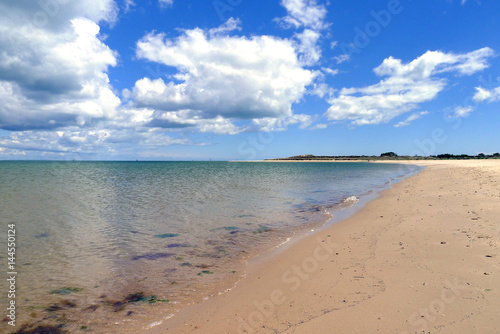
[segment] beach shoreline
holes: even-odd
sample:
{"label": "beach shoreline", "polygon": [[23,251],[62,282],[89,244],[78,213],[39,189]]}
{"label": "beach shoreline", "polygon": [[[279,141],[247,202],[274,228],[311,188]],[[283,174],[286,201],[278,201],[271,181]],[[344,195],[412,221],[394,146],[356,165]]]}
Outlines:
{"label": "beach shoreline", "polygon": [[301,238],[276,255],[252,260],[246,278],[240,281],[233,290],[181,310],[174,317],[143,332],[148,333],[189,333],[193,332],[214,333],[348,333],[380,332],[407,333],[425,332],[456,333],[492,333],[499,324],[494,311],[499,309],[500,280],[495,279],[498,266],[499,229],[494,220],[500,213],[498,185],[500,181],[500,162],[496,160],[478,161],[419,161],[394,162],[426,166],[425,170],[394,185],[351,217],[320,230],[317,234]]}

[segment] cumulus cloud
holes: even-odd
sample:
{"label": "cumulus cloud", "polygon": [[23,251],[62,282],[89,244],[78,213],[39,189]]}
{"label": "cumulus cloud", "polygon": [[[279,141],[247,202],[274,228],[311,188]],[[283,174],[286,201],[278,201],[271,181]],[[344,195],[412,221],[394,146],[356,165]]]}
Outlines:
{"label": "cumulus cloud", "polygon": [[178,71],[170,80],[144,78],[137,81],[132,90],[131,94],[135,107],[155,109],[151,124],[167,128],[214,122],[220,125],[221,120],[225,119],[224,129],[233,133],[232,128],[227,119],[250,119],[270,117],[280,118],[292,115],[292,104],[302,98],[308,85],[312,83],[316,73],[302,68],[292,41],[269,36],[256,36],[249,38],[229,35],[228,31],[238,29],[237,20],[230,20],[221,27],[207,31],[198,28],[184,31],[179,37],[172,39],[166,38],[165,34],[152,32],[143,37],[137,44],[136,54],[139,58],[173,67]]}
{"label": "cumulus cloud", "polygon": [[439,51],[429,51],[407,64],[403,64],[401,60],[390,57],[384,60],[382,64],[373,70],[377,76],[388,77],[373,85],[360,88],[343,88],[336,97],[332,98],[328,101],[331,105],[325,114],[329,120],[351,120],[353,125],[376,124],[388,122],[395,117],[415,109],[422,103],[434,99],[446,86],[447,80],[439,76],[445,73],[454,73],[460,75],[470,75],[488,67],[488,58],[492,57],[494,53],[490,48],[484,48],[469,53],[463,54],[444,53]]}
{"label": "cumulus cloud", "polygon": [[[90,1],[69,2],[51,7],[54,17],[44,27],[37,27],[30,18],[38,6],[30,5],[21,7],[17,4],[4,9],[6,13],[0,20],[0,95],[3,102],[0,106],[0,128],[11,130],[46,129],[74,125],[82,126],[96,119],[104,119],[113,116],[121,102],[113,92],[106,72],[110,66],[115,66],[117,62],[117,55],[99,39],[99,27],[91,18],[96,21],[114,21],[115,10],[114,1]],[[54,22],[61,21],[59,27],[52,26]],[[13,25],[12,18],[21,20]],[[77,14],[87,17],[71,17]],[[81,9],[81,13],[75,13],[76,9]],[[48,3],[40,2],[39,5]]]}
{"label": "cumulus cloud", "polygon": [[412,122],[422,117],[423,116],[428,114],[428,112],[426,111],[422,111],[424,112],[414,113],[411,115],[406,119],[394,125],[394,127],[402,127],[407,126]]}
{"label": "cumulus cloud", "polygon": [[323,98],[328,95],[332,95],[333,94],[335,90],[325,83],[314,83],[310,89],[308,90],[308,94],[318,96],[319,98]]}
{"label": "cumulus cloud", "polygon": [[475,101],[480,102],[493,102],[500,101],[500,87],[498,87],[494,89],[489,90],[482,87],[476,87],[476,92],[473,98]]}
{"label": "cumulus cloud", "polygon": [[5,25],[14,32],[21,28],[38,29],[42,29],[54,32],[59,32],[66,31],[70,26],[70,20],[74,18],[86,18],[96,23],[105,22],[112,25],[117,19],[118,13],[118,8],[114,0],[74,0],[42,1],[18,0],[16,1],[4,1],[0,2],[0,12],[3,14],[0,17],[0,25]]}
{"label": "cumulus cloud", "polygon": [[287,14],[285,17],[277,19],[278,22],[282,24],[286,28],[292,28],[290,27],[299,28],[309,28],[313,30],[320,30],[325,28],[328,26],[325,22],[327,12],[325,7],[323,5],[319,5],[316,0],[282,0],[281,5],[287,10]]}
{"label": "cumulus cloud", "polygon": [[292,28],[299,29],[303,29],[303,31],[294,35],[296,49],[299,54],[299,59],[304,66],[312,66],[317,64],[321,57],[321,48],[319,44],[321,36],[320,32],[330,26],[325,21],[327,12],[325,6],[317,4],[316,0],[282,0],[281,4],[286,10],[288,14],[284,17],[275,19],[283,28],[288,29]]}
{"label": "cumulus cloud", "polygon": [[301,33],[295,34],[295,37],[298,41],[296,49],[299,54],[299,62],[305,66],[312,66],[316,64],[320,60],[321,56],[321,49],[319,45],[318,46],[318,41],[321,36],[319,32],[310,29],[306,29]]}

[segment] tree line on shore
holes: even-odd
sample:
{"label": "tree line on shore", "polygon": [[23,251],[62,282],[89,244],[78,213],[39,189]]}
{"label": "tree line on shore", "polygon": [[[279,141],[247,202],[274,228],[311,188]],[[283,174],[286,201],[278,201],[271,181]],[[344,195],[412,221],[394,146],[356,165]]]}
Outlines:
{"label": "tree line on shore", "polygon": [[389,160],[458,160],[481,159],[500,159],[500,153],[487,154],[481,153],[474,155],[462,154],[458,155],[445,153],[445,154],[432,155],[428,156],[400,156],[393,152],[386,152],[376,156],[359,155],[339,156],[316,156],[311,154],[294,156],[285,158],[267,159],[266,160],[274,161],[289,160],[297,161],[318,160]]}

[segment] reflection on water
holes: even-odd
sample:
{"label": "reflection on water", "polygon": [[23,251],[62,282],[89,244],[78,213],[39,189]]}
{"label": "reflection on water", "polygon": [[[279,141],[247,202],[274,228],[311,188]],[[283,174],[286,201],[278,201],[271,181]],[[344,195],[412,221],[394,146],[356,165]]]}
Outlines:
{"label": "reflection on water", "polygon": [[[254,253],[277,244],[294,233],[324,222],[329,218],[328,211],[354,200],[341,201],[353,195],[357,196],[384,185],[401,174],[398,165],[329,163],[152,162],[148,163],[114,162],[0,162],[0,217],[2,226],[15,222],[18,232],[17,247],[18,283],[18,324],[35,322],[48,317],[44,322],[63,326],[71,331],[86,330],[101,331],[119,327],[114,324],[125,324],[130,328],[164,317],[180,307],[226,288],[244,274],[243,261]],[[6,282],[2,279],[0,290],[6,292]],[[2,295],[1,308],[7,304],[6,297]],[[0,248],[5,249],[6,240],[0,240]]]}

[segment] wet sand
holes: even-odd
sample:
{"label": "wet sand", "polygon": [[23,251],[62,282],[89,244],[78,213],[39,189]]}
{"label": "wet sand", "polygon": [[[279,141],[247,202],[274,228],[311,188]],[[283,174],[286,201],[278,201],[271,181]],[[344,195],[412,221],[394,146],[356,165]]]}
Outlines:
{"label": "wet sand", "polygon": [[500,325],[500,269],[500,160],[473,160],[469,161],[425,161],[405,162],[427,166],[426,170],[395,185],[351,217],[309,236],[295,241],[270,254],[263,255],[251,261],[247,276],[231,291],[185,309],[143,333],[406,333],[496,333]]}

